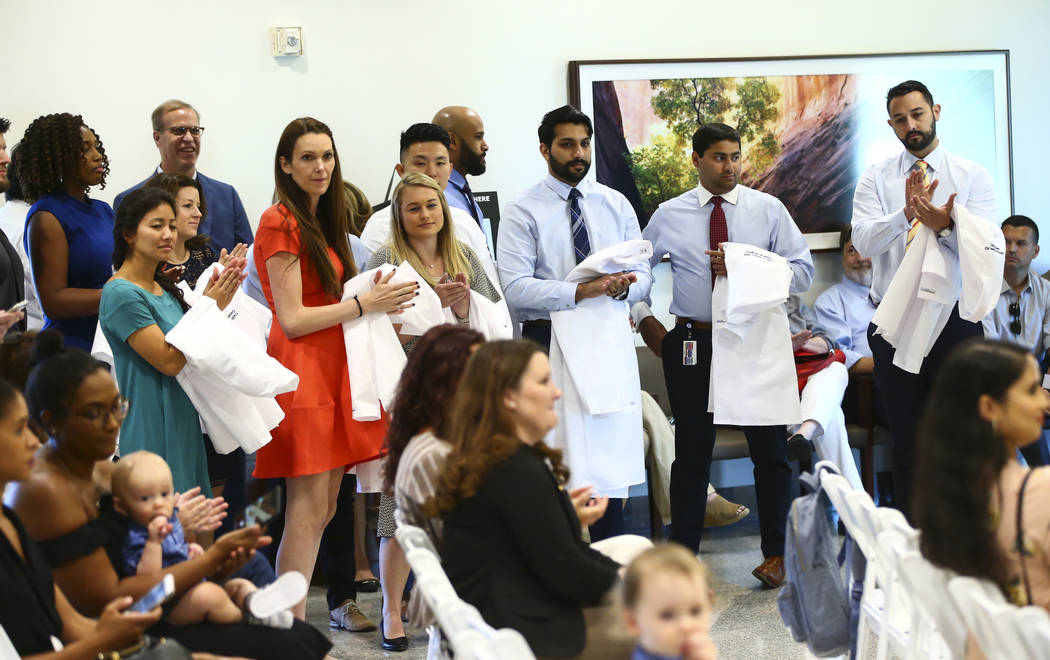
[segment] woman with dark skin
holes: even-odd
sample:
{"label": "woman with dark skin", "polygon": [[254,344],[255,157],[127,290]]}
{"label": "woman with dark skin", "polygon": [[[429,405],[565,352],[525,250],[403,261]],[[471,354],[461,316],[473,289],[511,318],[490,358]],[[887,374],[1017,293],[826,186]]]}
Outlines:
{"label": "woman with dark skin", "polygon": [[[256,548],[271,542],[256,525],[222,535],[202,556],[167,568],[161,573],[119,578],[112,562],[112,544],[119,544],[125,532],[108,503],[110,460],[127,406],[107,368],[79,349],[63,348],[53,332],[38,336],[26,391],[31,417],[47,430],[49,439],[36,455],[31,476],[9,494],[14,510],[26,524],[28,533],[39,543],[54,572],[56,582],[79,612],[98,615],[106,604],[121,595],[140,597],[165,574],[173,575],[177,594],[203,579],[226,577],[242,565]],[[199,624],[175,627],[160,623],[150,632],[175,639],[194,651],[277,659],[324,657],[330,644],[314,629],[297,622],[291,631],[260,628],[256,626]]]}
{"label": "woman with dark skin", "polygon": [[24,240],[39,298],[45,317],[44,328],[54,328],[66,335],[68,343],[89,351],[94,335],[102,287],[112,272],[109,260],[113,247],[112,234],[113,210],[107,203],[87,197],[91,186],[104,187],[110,164],[98,135],[77,115],[62,113],[39,117],[30,124],[20,144],[19,175],[27,200],[34,203],[29,212]]}

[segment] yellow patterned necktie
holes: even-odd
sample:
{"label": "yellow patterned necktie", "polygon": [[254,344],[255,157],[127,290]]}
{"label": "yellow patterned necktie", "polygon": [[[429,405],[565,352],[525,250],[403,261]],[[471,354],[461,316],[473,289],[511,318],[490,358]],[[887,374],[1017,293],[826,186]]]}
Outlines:
{"label": "yellow patterned necktie", "polygon": [[[920,159],[913,165],[913,170],[919,170],[922,174],[922,181],[924,188],[929,188],[931,182],[928,170],[928,165],[925,161]],[[906,249],[909,248],[918,231],[919,225],[919,221],[916,217],[912,222],[907,234]]]}

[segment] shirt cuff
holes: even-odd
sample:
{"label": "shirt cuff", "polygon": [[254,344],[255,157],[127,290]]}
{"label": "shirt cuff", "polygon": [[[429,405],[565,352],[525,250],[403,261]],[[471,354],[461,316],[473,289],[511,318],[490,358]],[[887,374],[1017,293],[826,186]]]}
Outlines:
{"label": "shirt cuff", "polygon": [[630,313],[634,326],[635,332],[638,332],[642,321],[650,316],[654,316],[648,304],[644,301],[640,301],[631,306]]}
{"label": "shirt cuff", "polygon": [[563,282],[563,286],[562,290],[558,292],[557,298],[558,310],[572,309],[577,306],[576,293],[578,284],[570,282]]}

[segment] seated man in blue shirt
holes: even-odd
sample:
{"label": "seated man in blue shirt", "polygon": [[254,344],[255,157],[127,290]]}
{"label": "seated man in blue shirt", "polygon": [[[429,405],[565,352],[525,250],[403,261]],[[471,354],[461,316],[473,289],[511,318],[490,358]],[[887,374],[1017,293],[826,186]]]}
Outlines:
{"label": "seated man in blue shirt", "polygon": [[198,231],[210,237],[210,246],[217,256],[224,249],[231,253],[237,244],[250,245],[253,241],[253,234],[242,203],[236,191],[231,185],[205,176],[196,170],[196,163],[199,156],[203,131],[197,110],[189,104],[178,100],[169,100],[158,106],[152,113],[153,138],[160,154],[160,163],[156,170],[139,183],[117,195],[113,207],[117,208],[127,193],[143,186],[150,177],[161,172],[182,174],[200,182],[208,212],[202,219]]}
{"label": "seated man in blue shirt", "polygon": [[817,297],[814,306],[818,322],[828,333],[845,355],[847,368],[850,374],[871,374],[873,370],[873,360],[867,337],[867,330],[876,309],[869,296],[872,279],[872,260],[859,255],[852,242],[852,228],[848,226],[840,233],[840,247],[842,254],[843,277],[841,281],[827,289]]}
{"label": "seated man in blue shirt", "polygon": [[[996,307],[983,321],[985,337],[1002,339],[1020,344],[1033,351],[1037,359],[1043,362],[1050,343],[1050,282],[1040,277],[1031,268],[1031,263],[1039,253],[1039,228],[1033,220],[1023,215],[1014,215],[1007,218],[1001,226],[1006,242],[1006,253],[1001,294]],[[1032,466],[1050,464],[1047,435],[1044,431],[1043,439],[1020,450],[1026,461]]]}

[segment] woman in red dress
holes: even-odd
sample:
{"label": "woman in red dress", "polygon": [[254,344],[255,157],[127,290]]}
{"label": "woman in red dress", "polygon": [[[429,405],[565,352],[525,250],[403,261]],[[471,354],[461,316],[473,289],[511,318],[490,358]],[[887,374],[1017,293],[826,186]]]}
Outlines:
{"label": "woman in red dress", "polygon": [[[339,160],[329,127],[313,118],[293,120],[282,132],[275,156],[275,177],[279,203],[263,213],[253,247],[263,291],[275,318],[268,340],[268,353],[301,377],[297,390],[277,397],[286,417],[272,433],[272,441],[258,452],[254,475],[258,478],[285,477],[287,489],[286,525],[277,556],[278,574],[293,570],[312,575],[322,533],[333,515],[345,467],[378,457],[386,429],[386,421],[360,422],[353,420],[346,354],[341,324],[373,311],[396,312],[410,306],[418,284],[389,284],[390,275],[377,281],[372,291],[341,302],[343,283],[357,273],[347,238],[349,228]],[[305,617],[305,599],[294,610],[298,619]]]}

